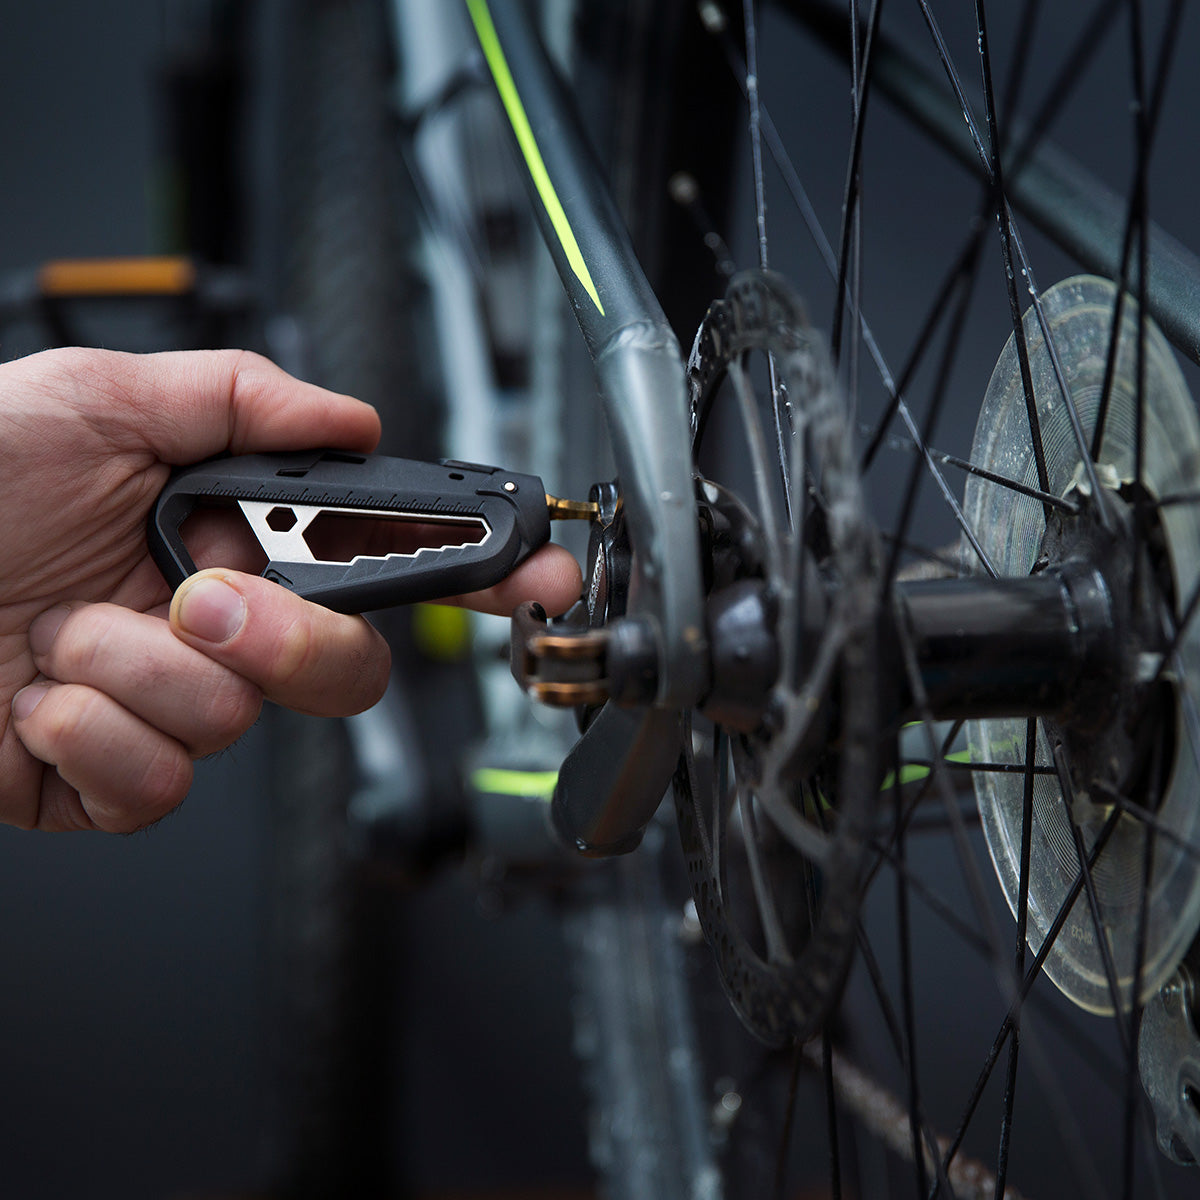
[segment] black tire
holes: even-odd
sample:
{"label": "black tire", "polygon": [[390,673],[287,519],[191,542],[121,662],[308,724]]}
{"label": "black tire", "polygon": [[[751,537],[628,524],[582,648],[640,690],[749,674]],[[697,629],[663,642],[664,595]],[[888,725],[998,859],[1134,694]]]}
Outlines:
{"label": "black tire", "polygon": [[[318,384],[369,401],[384,419],[383,452],[427,459],[439,454],[441,402],[424,332],[424,284],[413,264],[417,202],[402,166],[389,89],[393,75],[385,5],[375,0],[280,0],[270,11],[268,43],[278,55],[273,125],[279,172],[267,231],[276,247],[268,275],[295,360],[287,364]],[[279,1092],[276,1186],[285,1197],[384,1196],[394,1189],[393,1073],[388,1049],[395,997],[390,970],[396,953],[396,897],[365,871],[347,843],[347,804],[359,780],[345,724],[276,710],[270,714],[272,829],[268,940],[271,971],[269,1000]],[[404,615],[391,619],[390,631],[403,637]]]}

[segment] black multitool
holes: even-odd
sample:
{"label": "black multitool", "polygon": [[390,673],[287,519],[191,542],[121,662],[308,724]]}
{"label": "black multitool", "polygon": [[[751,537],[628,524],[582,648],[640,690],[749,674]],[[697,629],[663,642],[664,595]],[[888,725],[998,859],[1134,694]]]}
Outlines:
{"label": "black multitool", "polygon": [[450,459],[432,463],[330,450],[220,457],[175,471],[149,515],[148,541],[152,556],[173,590],[198,569],[184,542],[184,523],[200,509],[237,508],[268,559],[262,576],[332,610],[355,613],[476,591],[497,584],[550,538],[551,519],[590,518],[596,506],[548,496],[539,477]]}

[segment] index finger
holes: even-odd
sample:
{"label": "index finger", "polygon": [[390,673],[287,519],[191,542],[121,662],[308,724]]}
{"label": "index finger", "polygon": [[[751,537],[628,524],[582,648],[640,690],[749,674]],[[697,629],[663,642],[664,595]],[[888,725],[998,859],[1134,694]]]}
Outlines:
{"label": "index finger", "polygon": [[551,617],[561,614],[580,598],[582,587],[582,572],[576,559],[563,547],[550,543],[540,549],[500,583],[481,591],[447,599],[443,602],[501,616],[511,616],[521,602],[536,599]]}
{"label": "index finger", "polygon": [[379,443],[380,423],[376,410],[362,401],[298,380],[262,356],[242,350],[188,351],[136,354],[92,350],[56,352],[60,366],[76,383],[81,379],[102,395],[118,395],[123,403],[106,406],[97,416],[133,447],[149,448],[162,461],[178,466],[224,452],[243,454],[327,446],[369,452]]}

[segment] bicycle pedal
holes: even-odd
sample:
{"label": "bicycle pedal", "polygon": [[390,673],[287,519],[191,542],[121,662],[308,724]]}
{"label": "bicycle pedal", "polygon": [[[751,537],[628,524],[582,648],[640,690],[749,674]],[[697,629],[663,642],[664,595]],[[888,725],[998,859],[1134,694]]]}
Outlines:
{"label": "bicycle pedal", "polygon": [[152,556],[173,589],[198,569],[184,542],[183,525],[200,508],[238,509],[268,560],[262,575],[308,599],[340,612],[355,613],[476,591],[499,582],[550,538],[550,506],[540,478],[450,459],[432,463],[330,450],[224,457],[175,471],[157,500],[149,518],[148,541]]}

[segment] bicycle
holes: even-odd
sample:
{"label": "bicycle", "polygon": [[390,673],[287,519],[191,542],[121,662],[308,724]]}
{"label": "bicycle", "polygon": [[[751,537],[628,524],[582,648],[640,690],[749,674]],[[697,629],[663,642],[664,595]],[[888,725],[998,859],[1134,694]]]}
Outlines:
{"label": "bicycle", "polygon": [[[878,997],[886,968],[877,962],[879,915],[866,899],[866,933],[854,933],[854,919],[862,902],[861,888],[856,880],[840,888],[840,878],[861,871],[872,875],[881,865],[893,867],[898,881],[896,894],[903,942],[910,939],[903,931],[914,918],[908,911],[909,896],[929,899],[929,889],[924,880],[930,875],[908,865],[927,851],[889,826],[877,827],[873,821],[878,807],[895,807],[898,830],[931,823],[919,805],[925,788],[937,792],[945,811],[944,820],[963,838],[963,826],[969,818],[960,813],[958,797],[946,785],[948,756],[956,774],[967,774],[949,731],[930,718],[950,716],[956,724],[964,705],[962,693],[978,682],[977,671],[983,658],[983,634],[993,638],[996,628],[986,628],[968,654],[951,655],[934,663],[944,671],[960,694],[948,700],[945,693],[935,697],[926,676],[932,659],[901,652],[899,663],[887,661],[881,651],[869,650],[842,659],[844,665],[836,666],[837,655],[827,650],[821,658],[822,631],[839,622],[846,628],[868,631],[874,628],[880,591],[890,605],[893,600],[903,604],[903,622],[886,630],[902,645],[906,627],[910,635],[933,640],[938,635],[943,645],[953,639],[938,625],[948,590],[936,578],[927,582],[905,578],[890,586],[903,564],[907,576],[918,573],[911,563],[921,559],[925,572],[963,572],[958,552],[940,553],[937,547],[957,535],[958,515],[947,533],[932,535],[933,552],[907,554],[902,521],[899,535],[893,530],[880,549],[873,548],[870,523],[865,519],[866,504],[855,496],[857,472],[849,459],[844,445],[849,438],[863,436],[855,422],[838,417],[836,407],[827,403],[833,368],[826,363],[816,338],[807,333],[790,288],[763,273],[739,278],[729,289],[724,263],[748,252],[736,243],[730,251],[717,228],[728,205],[719,183],[725,152],[724,146],[711,154],[712,160],[681,174],[678,169],[692,163],[657,164],[657,171],[639,175],[634,171],[627,182],[635,205],[642,194],[637,190],[637,178],[649,193],[666,196],[685,219],[664,220],[660,213],[649,217],[674,236],[650,243],[660,250],[668,268],[682,255],[690,264],[692,272],[711,275],[706,287],[684,286],[683,304],[697,305],[697,295],[703,296],[700,307],[726,293],[722,307],[705,324],[707,340],[699,340],[693,370],[696,425],[704,424],[705,442],[701,447],[705,476],[711,485],[695,496],[696,513],[690,511],[693,495],[691,446],[685,416],[681,424],[679,405],[673,422],[664,420],[663,443],[675,446],[670,456],[644,463],[637,458],[618,456],[625,506],[618,511],[614,504],[604,526],[608,541],[602,539],[598,550],[619,577],[624,568],[621,557],[626,553],[623,529],[619,517],[629,526],[629,542],[642,570],[661,543],[666,549],[670,569],[661,572],[665,591],[659,601],[645,579],[640,580],[641,595],[633,595],[631,606],[623,609],[624,597],[619,586],[611,586],[603,616],[635,618],[648,611],[666,632],[670,653],[659,654],[651,637],[627,620],[622,632],[603,635],[611,661],[626,671],[616,679],[626,698],[651,699],[663,707],[655,711],[670,711],[662,702],[669,701],[674,709],[691,708],[704,686],[696,681],[708,672],[696,648],[683,633],[700,624],[699,609],[696,607],[707,586],[698,568],[702,561],[710,562],[719,589],[738,588],[730,598],[745,604],[749,614],[734,603],[722,608],[715,618],[717,633],[746,638],[747,658],[740,660],[735,652],[730,662],[720,662],[725,690],[719,710],[713,710],[714,722],[706,725],[703,715],[694,719],[683,769],[676,773],[677,754],[656,756],[657,780],[648,764],[643,768],[631,820],[628,813],[616,825],[614,834],[606,805],[581,811],[559,804],[559,826],[571,837],[590,842],[592,849],[624,848],[638,836],[640,821],[659,797],[654,793],[660,783],[664,788],[674,772],[681,822],[689,843],[690,868],[701,892],[696,912],[684,924],[693,938],[696,926],[707,926],[711,941],[725,941],[731,949],[725,949],[722,963],[724,981],[747,1022],[776,1040],[812,1031],[825,1022],[829,1005],[847,970],[848,952],[857,943],[868,978],[854,977],[847,993],[848,1008],[884,1007],[883,1037],[901,1048],[884,1044],[883,1051],[895,1055],[882,1080],[865,1078],[848,1067],[833,1041],[841,1035],[824,1036],[814,1076],[824,1081],[826,1107],[853,1112],[859,1138],[880,1140],[898,1159],[907,1156],[922,1192],[940,1186],[942,1194],[971,1194],[946,1161],[946,1155],[922,1151],[920,1139],[928,1141],[944,1131],[939,1121],[922,1119],[926,1105],[934,1107],[928,1091],[918,1088],[919,1076],[909,1068],[914,1056],[904,1046],[925,1045],[926,1030],[914,1037],[919,1013],[911,995],[911,963],[906,952],[895,973],[899,976],[900,1011],[889,1013]],[[1010,630],[1002,642],[1003,655],[996,656],[1001,667],[1011,665],[1010,653],[1022,652],[1020,672],[1024,676],[1015,690],[1031,688],[1033,678],[1051,694],[1043,693],[1038,703],[1064,705],[1075,696],[1084,681],[1100,679],[1104,691],[1104,670],[1120,675],[1125,668],[1112,666],[1111,660],[1121,656],[1112,649],[1113,633],[1103,630],[1104,620],[1089,626],[1090,616],[1078,623],[1086,629],[1099,630],[1097,638],[1071,645],[1073,634],[1061,622],[1038,633],[1058,658],[1075,659],[1077,674],[1068,678],[1056,664],[1046,667],[1049,654],[1023,652],[1026,629],[1022,623],[1030,614],[1055,612],[1061,617],[1063,609],[1059,599],[1065,593],[1071,598],[1071,606],[1084,614],[1095,608],[1096,590],[1087,578],[1060,575],[1071,556],[1063,547],[1079,548],[1078,519],[1091,502],[1097,511],[1094,523],[1102,527],[1107,522],[1118,528],[1124,523],[1145,524],[1148,510],[1169,507],[1187,514],[1188,488],[1153,480],[1153,488],[1143,480],[1127,488],[1125,497],[1100,472],[1090,481],[1055,476],[1048,465],[1043,471],[1033,463],[1033,483],[1023,483],[1022,502],[1032,503],[1034,515],[1049,509],[1060,515],[1060,541],[1055,547],[1044,547],[1049,562],[1037,574],[1041,578],[1023,579],[1019,588],[979,584],[973,577],[960,584],[972,613],[978,607]],[[732,463],[720,456],[711,457],[711,440],[735,442],[738,431],[735,419],[733,433],[721,429],[726,409],[754,410],[746,398],[753,382],[771,399],[777,383],[760,359],[769,356],[777,360],[777,372],[785,380],[794,415],[814,427],[800,462],[793,464],[786,455],[778,470],[767,470],[757,450],[734,452]],[[786,734],[792,722],[788,754],[783,761],[769,759],[772,747],[783,739],[753,739],[765,710],[770,712],[769,696],[774,682],[769,678],[773,654],[769,645],[764,649],[763,631],[782,637],[784,657],[803,683],[816,679],[818,683],[840,672],[843,701],[839,708],[817,702],[816,707],[824,721],[850,731],[850,737],[864,746],[854,762],[842,752],[843,764],[824,759],[814,746],[826,738],[814,738],[812,744],[794,731],[806,729],[796,709],[828,694],[826,686],[806,693],[798,682],[779,717]],[[695,1157],[689,1160],[691,1173],[676,1171],[675,1184],[687,1187],[700,1178],[717,1187],[711,1172],[714,1132],[735,1145],[751,1109],[744,1087],[724,1087],[716,1097],[717,1118],[712,1118],[703,1099],[704,1087],[694,1074],[687,1076],[676,1095],[691,1094],[691,1104],[680,1103],[682,1141]],[[1031,735],[1029,723],[1014,735],[976,725],[974,761],[1005,769],[990,773],[1027,780],[1030,808],[1048,801],[1036,791],[1043,781],[1062,776],[1074,785],[1070,765],[1052,761],[1048,742],[1039,762],[1033,755],[1039,740]],[[1151,524],[1150,549],[1131,554],[1127,572],[1138,576],[1150,596],[1174,596],[1178,624],[1187,628],[1182,615],[1192,608],[1188,601],[1192,580],[1178,563],[1186,557],[1174,543],[1191,541],[1188,531],[1174,531],[1165,517]],[[718,785],[724,771],[754,778],[762,760],[781,777],[797,773],[806,780],[802,803],[796,811],[802,824],[783,814],[776,804],[773,812],[759,812],[757,800],[739,799],[740,817],[734,821],[719,804],[705,803],[700,793]],[[762,921],[764,945],[748,951],[736,941],[729,916],[713,897],[720,868],[740,839],[750,848],[755,846],[754,829],[766,840],[765,816],[777,817],[785,827],[781,845],[764,844],[756,854],[751,848],[743,869],[747,878],[732,881],[742,886],[747,903],[738,913],[756,908],[767,914]],[[779,967],[779,945],[788,923],[786,917],[818,929],[810,944],[824,958],[822,977],[804,1007],[781,1019],[771,1005],[758,1003],[765,994],[770,1000],[784,992],[778,1006],[786,1010],[790,993],[794,990],[794,973]],[[865,422],[880,415],[867,407],[866,371],[851,364],[857,363],[856,338],[864,343],[869,356],[877,354],[865,324],[860,324],[858,298],[826,305],[835,311],[830,323],[835,350],[839,350],[849,396],[859,396],[857,409]],[[903,734],[909,741],[925,739],[913,753],[903,744],[898,748],[890,728],[888,743],[877,753],[867,752],[878,738],[881,722],[876,713],[857,711],[857,699],[874,698],[875,682],[887,673],[903,683],[910,694],[895,700],[896,709],[921,718],[914,733]],[[753,37],[741,45],[736,14],[722,13],[717,5],[701,5],[701,19],[666,16],[667,28],[673,20],[688,25],[690,44],[708,45],[711,68],[713,60],[720,66],[723,55],[753,57]],[[546,639],[561,635],[573,650],[584,648],[593,657],[598,638],[594,633],[575,636],[565,629],[554,635],[541,631],[535,614],[524,613],[519,648],[536,650],[526,676],[545,691],[579,680],[545,675],[542,668],[552,667],[554,649]],[[514,85],[533,126],[539,117],[558,117],[566,110],[551,78],[540,65],[540,58],[531,46],[528,70],[543,72],[547,96],[539,96],[536,81],[532,90],[516,65],[523,58],[507,39],[522,34],[501,33],[497,37],[505,58],[519,77]],[[1013,979],[1005,961],[1009,952],[999,951],[984,938],[965,930],[969,946],[983,947],[983,982],[992,988],[1002,1014],[1014,1000],[1014,989],[1032,987],[1035,972],[1030,972],[1024,980]],[[1070,819],[1065,822],[1070,837],[1063,849],[1070,865],[1072,853],[1099,860],[1103,843],[1112,839],[1126,814],[1145,819],[1122,795],[1098,826],[1079,834]],[[1132,746],[1125,756],[1131,761],[1121,768],[1125,776],[1138,784],[1163,772],[1161,760],[1178,752],[1180,744],[1188,739],[1187,729],[1176,735],[1176,745],[1149,737],[1144,744]],[[1111,293],[1095,298],[1093,285],[1082,284],[1055,293],[1046,302],[1049,323],[1061,316],[1069,322],[1081,319],[1079,313],[1113,308]],[[826,571],[841,579],[842,586],[828,595],[817,575],[796,562],[788,547],[798,543],[784,532],[772,538],[772,529],[785,527],[778,514],[790,502],[797,514],[796,525],[805,531],[805,541]],[[1134,610],[1122,620],[1124,639],[1143,642],[1143,653],[1165,660],[1159,617],[1152,611]],[[882,55],[901,79],[888,84],[909,95],[913,90],[910,62],[884,53],[885,42],[872,30],[861,49],[853,38],[844,39],[864,61],[877,63]],[[1068,759],[1081,742],[1092,743],[1098,738],[1088,725],[1111,723],[1111,713],[1070,713],[1062,724]],[[1089,1157],[1099,1151],[1080,1136],[1063,1135],[1070,1152],[1067,1168],[1078,1175],[1082,1186],[1093,1187],[1105,1170],[1089,1164]],[[1154,695],[1155,688],[1133,681],[1140,698],[1151,710],[1182,712],[1186,706],[1186,670],[1181,672],[1183,682],[1165,695]],[[590,313],[589,305],[609,310],[601,316],[607,319],[614,310],[607,301],[605,281],[597,277],[591,279],[598,298],[597,302],[570,266],[578,309]],[[985,802],[992,839],[1010,837],[1015,827],[1010,809],[995,796]],[[434,116],[443,106],[452,106],[463,93],[473,94],[480,71],[466,58],[468,68],[446,94],[435,97]],[[830,528],[818,529],[820,522],[803,519],[822,499],[835,498],[846,519]],[[1125,958],[1135,960],[1124,968],[1134,984],[1125,986],[1138,998],[1133,1004],[1134,1018],[1143,998],[1138,982],[1147,967],[1136,944],[1130,949],[1126,938]],[[954,303],[951,324],[957,329],[965,320],[966,271],[950,275],[950,298]],[[881,1169],[869,1147],[863,1149],[863,1160],[857,1167],[859,1191],[872,1187],[872,1178],[878,1191]],[[1135,1096],[1131,1052],[1122,1050],[1116,1088],[1124,1097]],[[796,6],[805,19],[813,21],[821,37],[837,24],[822,5]],[[988,417],[992,428],[1007,418],[1014,402],[1011,387],[990,397],[994,412]],[[1137,1103],[1127,1100],[1122,1139],[1132,1141],[1135,1135],[1144,1139]],[[668,386],[677,390],[677,363],[665,361],[675,355],[672,350],[661,361],[662,382],[654,385],[654,395],[668,394]],[[1001,1149],[998,1172],[1003,1177],[1007,1168],[1008,1132],[1015,1127],[1017,1139],[1013,1153],[1018,1152],[1020,1123],[1011,1126],[1011,1112],[1001,1118]],[[630,892],[647,890],[646,880],[637,874],[647,867],[646,854],[628,860],[632,865],[624,868]],[[993,706],[999,704],[996,691],[981,697],[972,695],[967,716],[994,717]],[[760,355],[757,378],[752,375],[739,386],[737,359],[745,350]],[[801,843],[801,850],[825,863],[825,870],[796,868],[797,858],[786,843],[790,837]],[[1034,1017],[1021,1009],[1021,1044],[1026,1058],[1037,1053],[1031,1021]],[[1128,1153],[1121,1169],[1127,1194],[1135,1186],[1133,1172],[1139,1169],[1155,1175],[1154,1159],[1136,1166]],[[973,499],[966,506],[977,513],[995,502],[985,482],[973,484]],[[975,870],[967,881],[984,914],[988,912],[987,881]],[[1022,871],[1010,859],[1009,902],[1020,912]],[[950,122],[941,121],[937,111],[924,110],[923,122],[939,123],[940,136],[955,140],[948,127],[967,124],[954,112]],[[771,905],[763,899],[759,877],[770,874],[786,893]],[[934,451],[921,451],[917,458],[940,473],[958,464]],[[853,1048],[869,1047],[874,1034],[846,1017]],[[771,149],[773,133],[761,97],[758,103],[758,135]],[[966,243],[962,262],[979,253],[980,236],[968,223],[962,234]],[[679,509],[671,509],[673,524],[665,536],[657,525],[665,516],[661,493],[670,492]],[[1169,923],[1176,943],[1191,938],[1190,919],[1187,915]],[[841,257],[844,259],[860,238],[854,219],[847,221]],[[1180,945],[1160,952],[1158,976],[1163,970],[1169,975],[1181,950]],[[892,440],[878,421],[869,425],[868,432],[882,450],[892,448]],[[556,177],[556,164],[550,162],[549,135],[538,128],[535,138],[549,166],[552,181]],[[927,444],[931,434],[918,428],[918,418],[899,409],[895,415]],[[810,297],[820,291],[817,269],[802,270],[804,290]],[[667,735],[673,727],[663,716],[652,717],[651,742]],[[663,954],[665,980],[681,980],[685,976],[677,961]],[[614,223],[606,224],[604,236],[597,241],[606,249],[621,242]],[[769,404],[762,420],[769,439],[781,437]],[[656,472],[671,470],[675,474],[668,486],[650,487],[648,483]],[[585,264],[591,260],[592,244],[580,234],[573,214],[567,216],[583,247]],[[1031,145],[1027,150],[1026,137],[1018,135],[1017,159],[1029,154],[1029,163],[1039,164]],[[669,332],[654,314],[651,324],[655,325],[657,341],[669,350]],[[1110,985],[1102,977],[1111,971],[1102,963],[1100,1001],[1093,994],[1087,1003],[1103,1004]],[[949,373],[948,358],[939,364],[935,394],[943,390]],[[585,679],[586,699],[594,703],[600,696],[597,678]],[[1007,512],[1014,528],[1027,529],[1028,513]],[[639,438],[631,434],[625,436],[621,452],[633,457]],[[853,284],[857,271],[851,266],[837,273],[845,276],[849,295],[857,294]],[[1182,415],[1178,419],[1182,436],[1172,440],[1188,443],[1195,441]],[[953,903],[933,900],[941,917],[954,918]],[[755,971],[762,977],[743,987],[738,981],[739,972]],[[900,384],[891,388],[904,393],[912,382],[910,370],[899,374]],[[635,1069],[620,1080],[625,1087],[644,1084]],[[1114,1022],[1114,1027],[1126,1029],[1122,1035],[1128,1043],[1136,1020]],[[821,479],[821,495],[809,496],[807,480],[811,477]],[[1055,1065],[1042,1069],[1043,1086],[1054,1086]],[[1120,1011],[1125,1006],[1120,983],[1110,991],[1117,994],[1112,1007]],[[1017,1022],[1000,1019],[1015,1047]],[[720,750],[722,744],[738,743],[737,762]],[[484,330],[467,340],[486,347],[492,339]],[[1022,937],[1011,957],[1029,963]],[[1158,311],[1150,296],[1139,296],[1139,309]],[[978,356],[990,366],[996,360],[999,346]],[[488,10],[499,24],[508,15],[498,4]],[[1015,368],[1009,363],[1006,374],[1020,376],[1022,359],[1017,351]],[[1024,577],[1033,563],[1022,561],[1011,570]],[[730,376],[732,393],[720,392],[720,376]],[[779,620],[769,614],[772,603],[778,603],[786,619]],[[348,776],[348,768],[330,770],[335,783]],[[788,761],[796,743],[800,748],[802,765]],[[1086,871],[1077,871],[1083,882],[1067,885],[1085,893]],[[711,76],[701,82],[700,91],[715,90],[715,81]],[[660,667],[651,689],[647,662]],[[603,976],[597,975],[589,986],[602,995]],[[639,1179],[637,1163],[629,1166],[626,1181]],[[1177,466],[1185,484],[1192,478],[1185,463]],[[1181,401],[1165,400],[1171,411],[1185,411]],[[896,1107],[892,1094],[907,1093],[907,1103]],[[1059,1011],[1051,1003],[1047,1022],[1059,1021]],[[638,287],[635,300],[648,306],[652,302]],[[1024,1187],[1019,1163],[1014,1163],[1011,1174]],[[697,1043],[684,1028],[684,1051]],[[1032,123],[1039,134],[1049,122],[1048,116]],[[844,866],[836,873],[828,867],[832,855]],[[650,911],[663,916],[671,910],[665,902]],[[973,397],[985,389],[963,385],[963,391]],[[993,462],[983,467],[994,475],[1004,473]],[[939,409],[936,403],[925,423],[931,427]],[[579,157],[569,145],[562,150],[564,158]],[[1097,337],[1095,321],[1086,324],[1088,336]],[[649,842],[658,842],[658,826],[651,826]],[[981,127],[975,131],[986,152],[987,140]],[[1087,411],[1082,414],[1086,441],[1087,423],[1095,416]],[[1037,318],[1029,328],[1030,341],[1036,341]],[[885,86],[875,75],[863,77],[872,80],[873,89]],[[721,348],[731,330],[733,351]],[[1017,604],[1017,596],[1037,601],[1032,606]],[[1042,1163],[1034,1173],[1045,1179],[1049,1172]],[[623,910],[639,921],[637,907],[629,906]],[[771,907],[783,910],[784,917],[772,920]],[[1021,415],[1021,389],[1016,390],[1017,416]],[[703,994],[689,998],[702,1011]],[[1089,1126],[1108,1129],[1099,1119],[1085,1122]],[[366,836],[375,836],[377,826],[366,824]],[[739,829],[752,830],[751,839],[741,839]],[[1101,5],[1099,11],[1111,14],[1117,6]],[[853,1169],[848,1161],[838,1168],[849,1175]],[[752,432],[760,417],[744,421]],[[788,439],[786,413],[779,423]],[[700,323],[701,312],[692,314],[692,327]],[[761,798],[764,808],[775,802],[771,796]],[[872,22],[878,8],[860,18]],[[836,181],[845,178],[843,170],[832,173]],[[704,829],[717,831],[706,843]],[[1084,1055],[1098,1057],[1085,1043]],[[537,469],[547,471],[546,461],[536,462]],[[462,831],[451,831],[452,846]],[[967,156],[976,155],[973,144],[967,146]],[[766,90],[766,74],[756,85]],[[1175,387],[1169,380],[1163,387],[1170,393]],[[866,107],[866,99],[859,98],[859,112]],[[704,537],[703,557],[696,543]],[[540,197],[533,204],[535,210],[544,206]],[[616,724],[619,718],[606,718],[607,726]],[[1157,356],[1157,341],[1146,333],[1147,342],[1153,341]],[[1076,534],[1065,527],[1076,521]],[[337,764],[337,758],[326,757],[326,764]],[[611,391],[620,396],[625,383]],[[624,736],[627,731],[618,728],[614,737]],[[1173,1146],[1177,1156],[1187,1147]],[[984,212],[980,197],[971,197]],[[952,927],[961,930],[961,921],[952,921]],[[850,188],[851,196],[858,194],[856,183]],[[598,23],[604,29],[611,14]],[[1024,717],[1022,722],[1038,720],[1038,716]],[[443,223],[436,233],[446,237]],[[928,512],[921,512],[921,520],[930,520]],[[879,100],[870,100],[873,114]],[[1142,345],[1138,335],[1133,336],[1134,345]],[[1188,842],[1176,828],[1174,836]],[[1177,503],[1162,507],[1165,498]],[[1151,674],[1158,669],[1153,664],[1146,669]],[[1140,867],[1136,851],[1130,857]],[[970,967],[960,967],[960,973],[966,975]],[[1098,660],[1103,668],[1093,675]],[[731,729],[733,734],[720,734],[721,729]],[[1116,496],[1116,499],[1098,500],[1101,496]],[[808,644],[817,646],[814,658]],[[1012,704],[1011,692],[1002,698]],[[637,159],[627,148],[627,159]],[[1176,1098],[1187,1104],[1187,1094]],[[699,809],[700,821],[691,815]],[[965,862],[972,861],[969,853],[963,856]],[[1020,275],[1020,268],[1013,270],[1014,278]],[[606,688],[615,686],[610,676]],[[790,499],[783,489],[790,485]],[[889,581],[877,589],[880,579]],[[1115,589],[1106,585],[1110,597]],[[600,205],[607,206],[600,192]],[[850,1134],[843,1127],[843,1140]],[[771,322],[762,315],[771,314]]]}
{"label": "bicycle", "polygon": [[[1134,17],[1138,173],[1122,222],[1107,194],[1037,143],[1060,98],[1010,138],[1012,161],[993,149],[1021,77],[1014,69],[1007,99],[995,99],[983,5],[974,31],[984,79],[986,128],[976,121],[933,15],[921,6],[958,107],[939,107],[917,66],[879,34],[877,4],[862,28],[822,5],[792,6],[824,38],[841,26],[854,64],[879,62],[880,83],[985,176],[979,222],[997,209],[1014,331],[985,397],[960,511],[929,448],[984,236],[970,229],[916,342],[920,352],[942,318],[949,332],[923,429],[902,402],[920,354],[893,380],[855,298],[859,125],[874,74],[860,76],[839,255],[810,229],[837,282],[831,351],[855,364],[861,343],[878,368],[886,401],[861,461],[870,466],[898,413],[918,453],[897,524],[877,550],[859,489],[849,423],[832,397],[834,372],[790,290],[768,274],[760,143],[782,156],[758,96],[754,10],[748,5],[742,48],[718,5],[701,5],[699,18],[743,67],[753,152],[761,272],[735,278],[701,325],[689,363],[690,431],[672,367],[679,354],[608,207],[562,124],[560,95],[517,18],[481,3],[468,8],[533,183],[533,204],[597,367],[624,491],[624,511],[607,514],[611,556],[628,541],[636,557],[629,601],[611,577],[588,615],[601,632],[542,631],[537,613],[517,614],[515,673],[541,698],[607,704],[563,766],[552,810],[561,836],[593,854],[629,850],[672,772],[679,709],[701,708],[684,730],[673,790],[699,917],[729,996],[746,1025],[766,1041],[807,1040],[823,1029],[855,948],[874,958],[857,920],[865,877],[896,867],[902,956],[908,958],[908,892],[927,894],[905,865],[905,830],[917,803],[900,797],[906,769],[941,794],[993,969],[1009,1011],[947,1153],[925,1120],[913,1056],[912,963],[901,962],[901,1015],[891,1010],[877,964],[868,973],[907,1076],[909,1152],[920,1192],[968,1188],[978,1168],[952,1173],[964,1132],[1006,1037],[1011,1045],[995,1192],[1006,1185],[1020,1027],[1046,1090],[1054,1082],[1020,1012],[1040,968],[1080,1007],[1114,1014],[1124,1057],[1123,1194],[1133,1194],[1139,1110],[1133,1048],[1140,1028],[1142,1083],[1153,1098],[1160,1148],[1178,1163],[1194,1158],[1195,1110],[1194,1054],[1191,984],[1195,911],[1194,705],[1187,682],[1195,588],[1188,517],[1196,427],[1192,403],[1162,336],[1129,313],[1150,311],[1186,353],[1197,345],[1185,297],[1197,260],[1146,223],[1146,164],[1181,6],[1165,16],[1154,83],[1142,81],[1140,13]],[[969,757],[991,854],[1018,925],[1015,975],[1004,960],[945,765],[951,739],[934,719],[969,725]],[[724,377],[743,427],[742,498],[706,480],[703,440]],[[962,535],[962,559],[906,544],[920,466],[938,483]],[[1039,294],[1016,207],[1085,262],[1120,280],[1074,279]],[[743,926],[734,918],[724,859],[737,835],[734,803],[747,862]],[[704,586],[695,575],[695,513],[678,518],[696,448]],[[1112,645],[1084,649],[1092,603],[1120,609]],[[710,248],[723,242],[706,220],[696,180],[675,175],[675,198],[701,218]],[[897,728],[907,716],[923,727],[924,761],[905,761]],[[901,578],[901,562],[923,559],[955,582]],[[827,1031],[821,1053],[829,1112],[840,1098]],[[874,824],[880,781],[895,798],[891,833]],[[1079,42],[1083,56],[1116,7],[1101,5]],[[777,163],[810,227],[810,208],[785,157]],[[757,402],[743,359],[765,355]],[[1033,34],[1033,5],[1017,33],[1018,63]],[[1077,1136],[1072,1169],[1095,1184]],[[797,857],[767,864],[773,837]],[[636,723],[614,713],[613,702],[641,707]],[[849,412],[856,413],[860,379],[851,365]],[[1021,320],[1018,277],[1034,304]]]}

